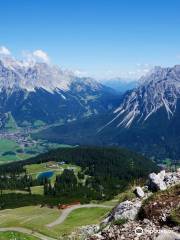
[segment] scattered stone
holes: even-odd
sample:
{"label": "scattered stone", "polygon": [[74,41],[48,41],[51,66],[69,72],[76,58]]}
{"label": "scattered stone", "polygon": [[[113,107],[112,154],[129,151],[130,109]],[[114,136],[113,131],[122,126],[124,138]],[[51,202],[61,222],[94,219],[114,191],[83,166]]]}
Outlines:
{"label": "scattered stone", "polygon": [[164,180],[167,186],[167,187],[171,187],[172,186],[180,183],[180,172],[178,169],[176,172],[172,172],[166,173],[165,178]]}
{"label": "scattered stone", "polygon": [[92,235],[93,235],[97,234],[100,229],[100,226],[98,225],[93,224],[95,225],[88,225],[80,227],[73,232],[68,237],[69,240],[76,239],[86,239]]}
{"label": "scattered stone", "polygon": [[[152,193],[152,191],[164,190],[175,185],[180,184],[180,168],[175,172],[170,172],[166,173],[164,170],[157,174],[152,172],[149,176],[149,185],[142,187],[136,186],[135,192],[138,198],[131,201],[125,201],[117,205],[111,212],[106,219],[102,222],[101,227],[91,235],[85,239],[90,240],[175,240],[180,239],[180,228],[179,226],[172,228],[162,229],[162,225],[166,224],[172,210],[176,207],[180,206],[179,195],[177,198],[175,193],[173,192],[166,196],[166,192],[162,193],[162,200],[158,198],[158,201],[153,202],[143,208],[146,214],[146,209],[150,213],[145,215],[150,219],[141,220],[137,221],[136,217],[142,205],[142,200],[148,198]],[[129,220],[126,222],[116,221],[122,219]]]}
{"label": "scattered stone", "polygon": [[98,232],[100,228],[99,225],[86,225],[88,226],[84,226],[79,229],[80,235],[82,235],[89,236]]}
{"label": "scattered stone", "polygon": [[142,198],[146,195],[145,194],[142,188],[138,186],[137,188],[136,186],[135,193],[137,196],[137,197]]}
{"label": "scattered stone", "polygon": [[155,240],[158,236],[160,232],[160,231],[159,227],[156,227],[152,222],[147,219],[144,221],[139,222],[135,221],[131,221],[123,225],[117,226],[118,225],[113,225],[108,228],[109,229],[103,230],[99,233],[94,235],[87,239],[90,240]]}

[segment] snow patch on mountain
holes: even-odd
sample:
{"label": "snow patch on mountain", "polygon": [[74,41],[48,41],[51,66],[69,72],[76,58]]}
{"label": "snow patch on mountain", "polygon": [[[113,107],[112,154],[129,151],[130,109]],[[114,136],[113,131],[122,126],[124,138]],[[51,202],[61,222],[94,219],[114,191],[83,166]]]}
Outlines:
{"label": "snow patch on mountain", "polygon": [[43,62],[25,61],[19,61],[14,58],[10,56],[3,56],[0,60],[0,91],[3,89],[9,90],[8,89],[14,90],[17,89],[23,89],[29,92],[36,91],[36,89],[41,88],[47,91],[52,93],[59,90],[65,92],[70,90],[73,83],[77,83],[77,88],[80,87],[81,83],[84,83],[93,89],[96,90],[100,88],[101,84],[97,82],[90,78],[81,78],[77,76],[72,72],[67,70],[62,70],[60,67]]}
{"label": "snow patch on mountain", "polygon": [[176,108],[177,100],[180,96],[180,65],[177,65],[172,68],[165,68],[157,67],[152,71],[145,76],[140,79],[141,85],[125,95],[123,100],[119,107],[114,111],[115,116],[112,121],[109,122],[106,126],[112,124],[115,120],[119,119],[119,124],[118,122],[117,127],[123,127],[128,128],[135,122],[143,122],[147,120],[147,119],[161,108],[164,108],[166,111],[168,119],[170,119],[174,115]]}
{"label": "snow patch on mountain", "polygon": [[60,89],[64,91],[68,91],[71,83],[73,79],[73,77],[69,72],[63,71],[59,68],[45,63],[25,62],[18,61],[12,58],[8,57],[0,61],[0,89],[4,88],[6,89],[10,88],[11,89],[18,89],[16,88],[25,89],[28,91],[35,91],[36,88],[42,88],[52,93],[55,89]]}

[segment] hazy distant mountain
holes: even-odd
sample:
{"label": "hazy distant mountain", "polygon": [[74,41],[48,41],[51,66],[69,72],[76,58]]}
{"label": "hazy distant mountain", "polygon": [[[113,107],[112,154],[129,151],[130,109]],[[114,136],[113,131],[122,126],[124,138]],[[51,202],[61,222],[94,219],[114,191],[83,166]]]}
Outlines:
{"label": "hazy distant mountain", "polygon": [[119,96],[111,89],[90,78],[81,78],[76,76],[71,72],[61,70],[59,67],[50,65],[45,63],[21,62],[9,57],[0,60],[0,123],[1,129],[6,123],[7,119],[6,115],[10,113],[12,117],[19,126],[33,125],[37,123],[46,124],[57,122],[63,122],[75,120],[95,114],[102,113],[116,106]]}
{"label": "hazy distant mountain", "polygon": [[103,84],[109,87],[110,87],[115,90],[122,93],[126,92],[127,90],[131,90],[136,87],[138,86],[138,80],[132,80],[117,78],[112,78],[114,79],[104,80],[102,82]]}

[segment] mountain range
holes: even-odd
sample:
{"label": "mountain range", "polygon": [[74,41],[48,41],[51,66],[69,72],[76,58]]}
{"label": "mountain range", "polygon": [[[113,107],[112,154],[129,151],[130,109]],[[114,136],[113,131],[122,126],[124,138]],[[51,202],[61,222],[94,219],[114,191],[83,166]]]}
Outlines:
{"label": "mountain range", "polygon": [[2,130],[8,125],[10,120],[14,122],[20,127],[35,126],[41,126],[49,124],[70,122],[85,117],[102,113],[117,106],[119,99],[119,94],[110,88],[105,86],[91,78],[86,78],[78,77],[72,72],[63,70],[57,66],[52,65],[40,62],[27,62],[19,61],[11,57],[7,57],[0,60],[0,126]]}
{"label": "mountain range", "polygon": [[[140,152],[146,155],[157,159],[172,158],[179,158],[180,154],[180,125],[179,121],[180,117],[180,65],[168,68],[156,67],[145,76],[140,79],[133,89],[128,90],[123,94],[89,77],[78,77],[72,71],[63,70],[59,67],[48,63],[19,61],[11,57],[5,57],[0,60],[0,129],[3,131],[10,128],[25,127],[32,127],[41,128],[36,137],[68,144],[95,145],[110,145],[127,147]],[[42,130],[45,125],[46,129]]]}
{"label": "mountain range", "polygon": [[145,76],[140,79],[141,84],[134,89],[126,92],[119,101],[119,106],[102,114],[83,120],[79,123],[75,122],[67,125],[51,128],[39,133],[39,137],[46,138],[57,141],[61,141],[65,143],[80,144],[88,144],[111,145],[128,147],[154,158],[159,159],[169,158],[178,159],[180,155],[180,100],[180,66],[177,65],[171,68],[166,68],[156,67]]}

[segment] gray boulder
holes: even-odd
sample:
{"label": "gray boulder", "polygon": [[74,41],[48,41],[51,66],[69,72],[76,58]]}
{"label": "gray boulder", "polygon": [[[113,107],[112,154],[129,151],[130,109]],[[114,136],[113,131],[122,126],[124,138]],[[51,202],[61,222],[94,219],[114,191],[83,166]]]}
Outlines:
{"label": "gray boulder", "polygon": [[159,174],[151,173],[149,176],[149,186],[150,190],[155,191],[162,190],[166,190],[167,188],[166,183],[164,181],[165,175],[165,171],[160,172]]}
{"label": "gray boulder", "polygon": [[180,183],[180,173],[179,169],[175,172],[170,172],[166,173],[165,179],[164,180],[167,186],[167,187],[171,187],[172,186]]}
{"label": "gray boulder", "polygon": [[137,186],[135,190],[135,195],[136,193],[137,197],[142,198],[146,195],[145,194],[142,188],[138,186]]}
{"label": "gray boulder", "polygon": [[102,224],[107,224],[115,220],[115,221],[121,219],[134,220],[136,217],[142,204],[140,200],[135,200],[134,202],[130,201],[127,200],[117,205],[104,221],[103,220]]}
{"label": "gray boulder", "polygon": [[89,236],[94,234],[98,232],[100,229],[99,225],[85,225],[87,226],[83,226],[79,228],[80,235]]}
{"label": "gray boulder", "polygon": [[165,170],[163,170],[157,174],[160,178],[163,182],[164,181],[166,174]]}
{"label": "gray boulder", "polygon": [[169,230],[162,230],[159,235],[156,239],[157,240],[176,240],[180,239],[180,234],[174,232]]}

